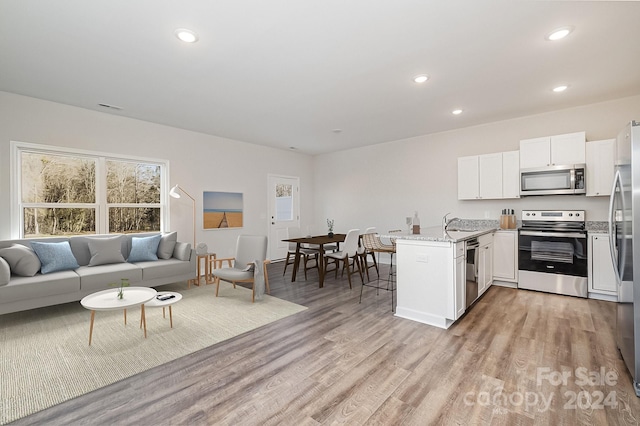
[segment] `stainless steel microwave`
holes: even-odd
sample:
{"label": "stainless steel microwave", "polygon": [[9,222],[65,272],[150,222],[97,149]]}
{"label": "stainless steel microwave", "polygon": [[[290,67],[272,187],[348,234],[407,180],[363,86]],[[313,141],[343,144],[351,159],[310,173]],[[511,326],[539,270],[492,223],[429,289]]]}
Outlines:
{"label": "stainless steel microwave", "polygon": [[556,166],[551,166],[539,168],[520,169],[520,196],[537,195],[586,194],[585,175],[586,168],[584,164],[574,164],[576,165]]}

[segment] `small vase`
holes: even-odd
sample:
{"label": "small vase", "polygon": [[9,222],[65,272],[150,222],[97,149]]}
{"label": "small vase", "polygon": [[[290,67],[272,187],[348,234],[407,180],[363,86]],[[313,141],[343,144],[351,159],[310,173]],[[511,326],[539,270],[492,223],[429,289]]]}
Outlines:
{"label": "small vase", "polygon": [[334,233],[330,231],[329,233],[328,231],[328,236],[329,238],[333,238],[334,237]]}
{"label": "small vase", "polygon": [[117,294],[117,298],[119,299],[123,299],[123,288],[121,287],[118,292]]}

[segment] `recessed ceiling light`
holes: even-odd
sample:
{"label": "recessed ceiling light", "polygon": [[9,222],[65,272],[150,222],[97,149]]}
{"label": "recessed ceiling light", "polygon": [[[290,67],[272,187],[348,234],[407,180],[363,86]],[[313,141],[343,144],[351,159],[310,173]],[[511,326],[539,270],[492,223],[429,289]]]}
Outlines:
{"label": "recessed ceiling light", "polygon": [[553,91],[557,93],[565,91],[568,87],[567,85],[561,85],[554,88],[553,87]]}
{"label": "recessed ceiling light", "polygon": [[423,74],[414,77],[414,82],[418,83],[422,83],[426,82],[429,78],[429,76],[425,74]]}
{"label": "recessed ceiling light", "polygon": [[463,111],[460,109],[456,109],[452,111],[452,114],[457,115],[461,114]]}
{"label": "recessed ceiling light", "polygon": [[566,26],[568,27],[563,27],[556,29],[550,33],[546,36],[546,39],[552,41],[556,41],[564,38],[572,32],[573,28],[574,27]]}
{"label": "recessed ceiling light", "polygon": [[187,29],[177,29],[175,32],[176,37],[182,41],[188,43],[193,43],[197,41],[198,41],[198,35],[194,31]]}
{"label": "recessed ceiling light", "polygon": [[332,132],[338,134],[342,132],[342,129],[336,128],[337,129],[333,129]]}

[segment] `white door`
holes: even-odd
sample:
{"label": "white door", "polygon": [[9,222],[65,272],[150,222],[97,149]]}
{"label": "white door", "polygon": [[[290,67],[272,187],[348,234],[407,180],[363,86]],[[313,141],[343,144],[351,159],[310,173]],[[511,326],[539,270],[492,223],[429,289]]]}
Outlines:
{"label": "white door", "polygon": [[269,175],[268,179],[269,185],[268,191],[269,203],[269,259],[273,260],[277,260],[285,258],[287,253],[288,243],[281,241],[287,238],[287,227],[300,227],[299,208],[299,178],[283,176]]}

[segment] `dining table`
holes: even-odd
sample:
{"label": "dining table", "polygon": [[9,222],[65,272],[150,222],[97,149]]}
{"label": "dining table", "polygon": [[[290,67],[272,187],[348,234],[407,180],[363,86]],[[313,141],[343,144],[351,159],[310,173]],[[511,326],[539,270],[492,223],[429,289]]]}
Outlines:
{"label": "dining table", "polygon": [[310,236],[281,240],[285,242],[296,243],[296,249],[291,282],[295,282],[296,278],[296,274],[299,267],[300,259],[300,250],[302,245],[305,245],[305,248],[317,249],[319,253],[318,265],[319,277],[319,288],[322,288],[324,283],[324,261],[325,245],[338,244],[345,241],[346,234],[333,234],[333,236],[326,235]]}

